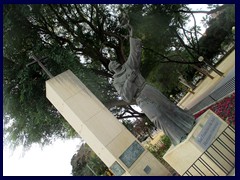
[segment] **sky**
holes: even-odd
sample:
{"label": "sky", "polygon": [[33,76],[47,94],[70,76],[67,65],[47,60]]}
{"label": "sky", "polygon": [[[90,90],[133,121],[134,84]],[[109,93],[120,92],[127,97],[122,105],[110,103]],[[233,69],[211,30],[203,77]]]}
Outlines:
{"label": "sky", "polygon": [[17,148],[12,155],[10,150],[4,147],[3,156],[3,176],[71,176],[72,167],[70,163],[72,157],[80,147],[81,143],[81,138],[76,138],[74,139],[62,141],[63,140],[57,140],[51,145],[44,147],[42,151],[38,145],[34,145],[30,150],[26,152],[24,156],[22,155],[22,151],[21,147]]}
{"label": "sky", "polygon": [[[34,145],[30,150],[26,152],[24,156],[22,156],[22,151],[21,147],[17,148],[12,154],[11,150],[4,147],[3,152],[3,176],[71,176],[72,167],[70,163],[72,157],[76,152],[79,148],[82,142],[80,138],[68,140],[63,141],[59,140],[55,141],[52,145],[47,146],[42,149],[37,145]],[[194,10],[206,10],[207,5],[199,4],[195,4],[190,6]],[[195,17],[198,25],[200,25],[200,22],[204,14],[196,14]]]}

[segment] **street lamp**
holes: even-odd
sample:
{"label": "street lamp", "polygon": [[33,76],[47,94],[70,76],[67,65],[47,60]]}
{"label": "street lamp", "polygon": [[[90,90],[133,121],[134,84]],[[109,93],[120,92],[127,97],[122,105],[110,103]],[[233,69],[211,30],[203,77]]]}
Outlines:
{"label": "street lamp", "polygon": [[235,34],[235,26],[233,26],[232,29],[232,33]]}
{"label": "street lamp", "polygon": [[204,57],[203,56],[199,56],[198,61],[202,62],[204,59]]}
{"label": "street lamp", "polygon": [[235,40],[235,26],[232,27],[232,31],[234,42]]}

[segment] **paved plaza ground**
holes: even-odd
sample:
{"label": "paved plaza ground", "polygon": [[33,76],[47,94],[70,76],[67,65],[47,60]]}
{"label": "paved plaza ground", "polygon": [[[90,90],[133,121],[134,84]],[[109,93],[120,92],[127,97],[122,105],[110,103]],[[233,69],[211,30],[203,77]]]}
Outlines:
{"label": "paved plaza ground", "polygon": [[235,67],[235,50],[233,50],[217,67],[217,69],[224,73],[224,77],[222,77],[213,72],[209,73],[215,78],[213,79],[212,79],[208,77],[204,78],[201,82],[199,82],[197,86],[194,90],[194,94],[193,94],[189,92],[182,98],[178,104],[178,106],[182,108],[183,109],[188,110],[198,103],[204,98],[210,94],[225,78],[229,73],[234,71]]}

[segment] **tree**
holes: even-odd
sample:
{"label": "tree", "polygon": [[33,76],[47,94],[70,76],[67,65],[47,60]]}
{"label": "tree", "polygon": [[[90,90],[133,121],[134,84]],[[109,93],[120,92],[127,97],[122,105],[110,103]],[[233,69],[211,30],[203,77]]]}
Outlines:
{"label": "tree", "polygon": [[[123,29],[117,27],[118,22],[116,17],[111,15],[112,10],[119,14],[119,7],[115,5],[110,6],[100,5],[40,5],[5,5],[4,8],[4,124],[6,124],[4,131],[7,136],[9,143],[14,146],[21,144],[28,148],[32,143],[42,143],[43,145],[49,143],[56,137],[60,137],[64,138],[76,135],[75,133],[56,110],[45,97],[45,89],[44,85],[47,77],[35,63],[30,69],[24,66],[30,62],[29,55],[34,54],[41,58],[47,56],[43,63],[54,76],[70,68],[103,103],[115,99],[115,104],[119,103],[114,89],[108,82],[108,78],[112,76],[107,70],[107,66],[110,59],[116,59],[123,64],[125,60],[124,51],[124,46],[129,46],[121,35],[125,33]],[[110,105],[114,107],[114,102]]]}
{"label": "tree", "polygon": [[[127,31],[119,26],[119,18],[124,10],[128,13],[137,35],[143,41],[144,47],[142,58],[141,72],[148,82],[155,84],[167,97],[174,91],[178,91],[177,70],[185,75],[189,72],[193,73],[190,65],[200,67],[202,63],[196,62],[186,50],[186,46],[182,47],[180,41],[173,32],[179,32],[181,25],[185,23],[189,17],[188,13],[182,12],[186,5],[178,4],[155,4],[151,5],[147,4],[108,5],[98,4],[32,4],[12,5],[4,5],[4,54],[4,77],[3,81],[4,99],[4,135],[8,140],[9,144],[16,146],[21,143],[27,148],[33,143],[47,144],[51,142],[54,138],[76,136],[75,132],[45,97],[45,82],[48,78],[37,64],[27,67],[25,65],[32,61],[29,57],[33,54],[40,58],[45,58],[41,61],[54,76],[68,69],[81,79],[86,86],[119,118],[143,118],[144,114],[132,110],[130,105],[120,100],[116,92],[110,83],[112,75],[108,70],[108,64],[110,60],[116,60],[122,64],[126,61],[129,49],[129,43],[125,38]],[[152,27],[150,32],[148,27]],[[167,69],[171,70],[170,74]]]}
{"label": "tree", "polygon": [[222,43],[226,42],[233,42],[232,35],[232,28],[235,24],[235,5],[223,5],[224,9],[223,7],[220,12],[216,15],[216,17],[210,19],[208,23],[209,27],[206,31],[206,35],[201,37],[199,40],[199,43],[201,47],[200,52],[207,61],[209,61],[222,51],[221,47]]}
{"label": "tree", "polygon": [[[48,32],[54,24],[53,22],[49,28],[47,25],[47,20],[55,21],[54,14],[47,5],[5,5],[4,12],[4,121],[5,127],[4,131],[11,145],[15,146],[22,144],[27,147],[36,142],[43,145],[51,142],[54,138],[58,137],[65,138],[69,136],[75,136],[76,134],[73,130],[52,105],[47,100],[45,96],[45,81],[47,77],[37,65],[34,65],[30,68],[26,68],[25,65],[30,62],[29,53],[37,54],[40,57],[48,57],[43,63],[54,75],[58,74],[68,69],[70,69],[85,83],[92,92],[96,94],[100,100],[106,100],[116,97],[113,92],[113,89],[105,76],[100,76],[102,68],[96,65],[101,63],[89,63],[89,57],[84,63],[80,64],[78,53],[74,51],[74,47],[65,46],[61,43],[68,40],[61,38],[61,26],[59,25],[58,35],[50,34],[56,32]],[[51,12],[43,18],[43,14],[49,11]],[[92,70],[96,66],[95,70],[100,73],[96,74]],[[89,66],[87,69],[85,66]],[[111,96],[108,95],[110,92]]]}
{"label": "tree", "polygon": [[[190,58],[196,61],[200,56],[203,57],[205,63],[209,67],[215,72],[222,77],[223,73],[218,70],[212,65],[212,61],[215,56],[221,52],[221,45],[227,37],[232,37],[231,29],[235,24],[235,20],[234,5],[223,5],[221,6],[217,6],[216,9],[210,11],[205,13],[212,15],[212,14],[216,14],[216,17],[210,19],[208,24],[209,26],[206,31],[205,35],[204,35],[199,38],[198,33],[199,35],[199,27],[197,26],[195,18],[193,12],[186,7],[185,8],[187,9],[180,12],[186,12],[190,13],[193,18],[194,22],[194,26],[189,30],[184,28],[184,24],[180,21],[176,22],[173,26],[178,26],[182,33],[173,30],[180,43],[184,47]],[[202,74],[209,75],[204,72],[201,71]],[[194,65],[193,67],[198,70],[200,70]],[[184,38],[186,39],[187,43],[184,42]],[[229,22],[226,25],[225,22]],[[231,42],[234,40],[232,38]]]}
{"label": "tree", "polygon": [[126,119],[128,120],[123,120],[122,124],[134,135],[136,136],[135,132],[133,131],[134,127],[132,122],[130,121],[132,120],[130,120]]}
{"label": "tree", "polygon": [[75,155],[74,154],[71,160],[72,170],[72,175],[75,176],[96,176],[105,175],[105,173],[108,169],[107,167],[101,160],[91,149],[87,144],[82,144],[82,145]]}

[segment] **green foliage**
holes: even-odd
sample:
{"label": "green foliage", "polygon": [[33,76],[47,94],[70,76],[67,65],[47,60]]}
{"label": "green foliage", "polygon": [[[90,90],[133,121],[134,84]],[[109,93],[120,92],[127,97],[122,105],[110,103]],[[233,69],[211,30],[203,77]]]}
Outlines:
{"label": "green foliage", "polygon": [[160,144],[162,145],[155,144],[157,145],[154,145],[150,144],[147,148],[153,155],[156,158],[168,169],[171,174],[177,174],[177,173],[163,158],[163,157],[166,153],[169,148],[170,148],[171,144],[171,142],[169,138],[165,135],[161,137],[160,142],[161,142]]}
{"label": "green foliage", "polygon": [[150,144],[147,148],[154,156],[156,158],[173,174],[177,174],[177,173],[163,158],[163,157],[167,151],[170,147],[171,146],[171,142],[169,138],[165,135],[163,136],[162,136],[160,140],[161,144],[162,145],[152,145]]}
{"label": "green foliage", "polygon": [[176,12],[185,6],[183,5],[163,5],[159,4],[157,5],[134,5],[131,7],[129,7],[130,16],[133,23],[134,30],[135,32],[135,36],[141,38],[143,43],[143,46],[147,48],[153,50],[151,51],[143,50],[142,59],[141,73],[147,80],[151,84],[158,88],[161,92],[168,97],[178,84],[178,74],[177,70],[180,71],[180,69],[184,71],[183,65],[175,64],[171,63],[161,63],[165,59],[155,53],[166,55],[172,52],[173,41],[175,41],[175,35],[171,32],[177,27],[171,27],[171,24],[176,21],[181,21],[185,22],[187,20],[187,16]]}
{"label": "green foliage", "polygon": [[[104,6],[76,5],[4,5],[4,97],[4,125],[5,141],[13,147],[22,144],[27,148],[33,143],[40,143],[43,145],[50,143],[57,137],[65,138],[71,136],[76,136],[76,134],[66,121],[62,117],[45,97],[45,82],[48,78],[37,64],[34,64],[29,67],[24,66],[30,62],[29,55],[34,54],[40,57],[48,57],[42,62],[52,74],[56,75],[68,69],[72,70],[83,82],[102,102],[106,102],[111,99],[116,98],[113,88],[108,82],[107,77],[101,76],[93,72],[93,70],[104,71],[102,65],[108,66],[107,59],[99,54],[99,50],[102,48],[101,41],[105,41],[106,37],[104,37],[102,32],[92,31],[83,23],[76,24],[74,18],[74,13],[69,11],[74,8],[79,14],[83,18],[88,18],[84,14],[95,8],[92,25],[96,27],[101,23],[102,18],[107,18],[107,12]],[[114,20],[111,16],[108,20],[109,27],[109,31],[114,28]],[[73,15],[67,19],[62,18],[66,12]],[[90,19],[83,19],[84,23]],[[112,40],[112,45],[116,42]],[[99,10],[100,16],[97,11],[95,10]],[[85,60],[81,60],[84,56]]]}
{"label": "green foliage", "polygon": [[171,142],[169,138],[165,135],[159,140],[161,141],[161,145],[153,145],[151,143],[148,147],[148,149],[155,157],[161,161],[163,160],[162,158],[167,151],[171,145]]}
{"label": "green foliage", "polygon": [[78,166],[77,167],[73,167],[72,171],[72,175],[75,176],[106,176],[105,172],[106,172],[108,168],[107,167],[95,153],[94,155],[89,158],[89,160],[88,160],[82,164],[78,164]]}
{"label": "green foliage", "polygon": [[106,175],[105,173],[108,169],[107,167],[101,160],[91,149],[87,144],[83,144],[78,151],[78,153],[73,156],[71,161],[72,169],[72,175],[75,176],[99,176]]}
{"label": "green foliage", "polygon": [[129,120],[125,120],[121,123],[131,132],[133,133],[131,134],[134,134],[133,130],[134,128],[133,123]]}
{"label": "green foliage", "polygon": [[201,37],[199,41],[200,47],[200,54],[201,54],[207,59],[211,59],[222,51],[221,47],[222,43],[226,43],[233,42],[232,27],[235,26],[235,5],[224,5],[224,8],[219,14],[216,18],[212,18],[208,23],[209,27],[206,31],[206,36]]}
{"label": "green foliage", "polygon": [[[27,148],[33,143],[39,143],[43,145],[51,143],[56,138],[64,138],[76,136],[76,132],[69,125],[56,110],[46,98],[45,93],[45,82],[48,78],[36,63],[26,68],[26,64],[32,61],[29,57],[29,53],[35,54],[39,57],[47,57],[47,59],[42,62],[53,75],[56,75],[70,69],[76,74],[99,99],[107,101],[110,98],[106,92],[113,91],[106,79],[98,76],[79,62],[79,58],[71,49],[62,47],[57,42],[50,46],[44,44],[36,29],[34,27],[25,17],[30,13],[28,8],[24,5],[5,5],[4,12],[4,73],[4,83],[3,87],[4,95],[3,101],[4,105],[4,124],[6,125],[4,129],[5,141],[14,148],[20,144]],[[38,5],[34,8],[40,8]]]}
{"label": "green foliage", "polygon": [[178,71],[177,73],[178,68],[177,64],[172,64],[170,67],[169,64],[161,64],[159,65],[154,67],[150,73],[147,79],[151,84],[156,87],[163,93],[168,97],[176,86],[177,83],[178,85],[178,75],[179,77]]}
{"label": "green foliage", "polygon": [[[115,60],[124,63],[129,51],[129,42],[124,40],[121,35],[126,35],[127,31],[119,26],[118,16],[123,11],[128,12],[135,31],[134,35],[142,39],[144,47],[150,48],[163,56],[159,56],[151,51],[143,50],[141,72],[148,82],[159,88],[166,96],[180,90],[177,78],[179,70],[189,80],[194,73],[189,65],[165,62],[167,56],[175,60],[184,60],[188,62],[194,61],[189,54],[180,44],[174,33],[179,31],[179,24],[185,24],[189,18],[189,14],[178,11],[187,7],[186,5],[178,4],[128,4],[124,5],[80,4],[4,4],[3,45],[4,60],[3,67],[3,94],[4,116],[4,142],[14,146],[21,144],[28,148],[32,143],[49,144],[56,138],[64,138],[76,136],[76,133],[45,97],[45,81],[49,78],[36,63],[28,67],[25,66],[33,60],[29,58],[32,53],[40,58],[48,57],[41,61],[54,76],[69,69],[104,103],[111,101],[118,102],[118,96],[109,81],[111,75],[107,67],[110,60]],[[234,10],[230,5],[227,12],[220,16],[221,20],[212,23],[213,28],[208,31],[220,39],[227,39],[230,26],[236,22],[233,20]],[[202,51],[211,50],[210,44],[218,49],[213,43],[213,37],[208,40],[200,40]],[[128,110],[127,105],[115,108],[119,111]],[[225,34],[217,33],[220,26]]]}

